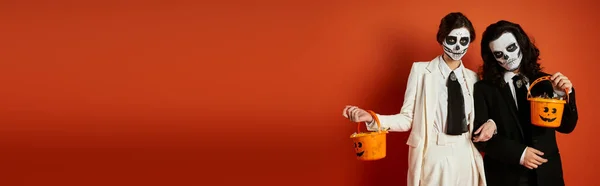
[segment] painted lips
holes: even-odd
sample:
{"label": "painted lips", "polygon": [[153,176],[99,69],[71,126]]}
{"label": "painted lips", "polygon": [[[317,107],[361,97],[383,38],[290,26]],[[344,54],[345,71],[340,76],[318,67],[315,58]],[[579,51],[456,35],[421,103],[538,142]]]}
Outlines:
{"label": "painted lips", "polygon": [[466,51],[466,49],[464,49],[458,52],[454,52],[449,48],[445,46],[443,47],[446,52],[451,53],[457,55],[461,55],[465,53]]}
{"label": "painted lips", "polygon": [[513,58],[511,60],[510,58],[507,62],[508,65],[510,65],[516,61],[518,59]]}

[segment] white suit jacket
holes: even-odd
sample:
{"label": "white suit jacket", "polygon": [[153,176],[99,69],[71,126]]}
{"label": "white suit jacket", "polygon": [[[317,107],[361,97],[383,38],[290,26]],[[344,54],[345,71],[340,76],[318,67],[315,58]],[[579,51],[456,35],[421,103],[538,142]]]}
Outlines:
{"label": "white suit jacket", "polygon": [[[427,146],[428,135],[433,133],[435,111],[438,101],[438,93],[439,89],[444,87],[439,87],[440,76],[434,74],[440,72],[437,64],[443,62],[439,56],[429,62],[417,62],[413,63],[408,79],[404,100],[400,113],[393,115],[376,115],[379,117],[382,127],[394,131],[403,132],[411,130],[407,143],[409,147],[407,186],[419,186],[422,171],[426,172],[429,170],[422,170],[423,157]],[[479,186],[486,186],[483,163],[481,155],[471,142],[472,150],[475,158],[475,162],[479,173]],[[477,74],[467,68],[463,68],[463,74],[465,75],[466,83],[472,96],[473,94],[473,85],[478,79]],[[469,134],[471,139],[474,123],[474,104],[470,105],[473,111],[468,116],[468,120],[470,124]],[[373,123],[367,125],[369,131],[377,131],[377,125]],[[438,185],[444,185],[443,182]]]}

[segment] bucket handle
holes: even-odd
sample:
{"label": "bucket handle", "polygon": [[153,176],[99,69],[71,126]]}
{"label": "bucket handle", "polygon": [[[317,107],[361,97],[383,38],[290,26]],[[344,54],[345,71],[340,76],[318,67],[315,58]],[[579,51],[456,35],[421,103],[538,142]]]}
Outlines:
{"label": "bucket handle", "polygon": [[[372,117],[375,122],[376,122],[378,127],[378,131],[381,131],[381,125],[379,119],[374,111],[368,110],[366,110]],[[357,126],[357,130],[359,134],[360,132],[360,122]]]}
{"label": "bucket handle", "polygon": [[[532,97],[530,92],[533,86],[538,83],[542,81],[548,80],[549,82],[551,77],[552,76],[544,76],[542,77],[541,77],[537,79],[533,82],[531,84],[528,89],[527,97],[528,99]],[[569,98],[569,96],[568,89],[564,89],[565,93],[564,97],[566,98],[566,102],[568,102]]]}

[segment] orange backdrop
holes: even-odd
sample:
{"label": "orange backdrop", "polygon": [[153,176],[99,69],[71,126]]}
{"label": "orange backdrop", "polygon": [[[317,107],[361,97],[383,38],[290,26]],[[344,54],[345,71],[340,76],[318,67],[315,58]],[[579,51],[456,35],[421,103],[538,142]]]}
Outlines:
{"label": "orange backdrop", "polygon": [[[572,79],[577,89],[580,118],[579,125],[571,135],[558,135],[567,185],[598,185],[597,129],[593,114],[599,102],[596,83],[598,50],[600,39],[599,17],[595,1],[557,1],[349,1],[333,0],[311,1],[240,1],[202,2],[186,1],[33,1],[2,0],[0,4],[0,140],[0,184],[4,186],[207,185],[308,185],[373,186],[406,185],[407,133],[389,134],[387,159],[371,162],[360,162],[355,159],[350,136],[356,125],[342,118],[341,111],[346,104],[358,105],[385,114],[393,114],[400,109],[411,62],[431,60],[442,51],[434,38],[440,19],[450,11],[462,11],[473,21],[479,37],[489,23],[504,19],[520,23],[539,45],[543,64],[547,72],[562,72]],[[465,57],[466,66],[473,69],[481,64],[478,37]]]}

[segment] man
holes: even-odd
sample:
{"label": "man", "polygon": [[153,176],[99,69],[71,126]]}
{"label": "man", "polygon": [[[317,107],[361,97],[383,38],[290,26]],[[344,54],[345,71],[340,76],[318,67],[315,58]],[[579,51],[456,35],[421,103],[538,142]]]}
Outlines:
{"label": "man", "polygon": [[564,186],[564,181],[560,156],[556,141],[555,132],[568,133],[572,132],[576,125],[578,117],[575,98],[575,92],[569,79],[560,73],[556,73],[551,76],[551,82],[543,81],[532,87],[531,95],[535,97],[543,95],[554,96],[564,96],[567,92],[569,98],[565,106],[561,125],[557,128],[545,128],[532,125],[530,113],[530,104],[527,100],[527,90],[533,81],[548,74],[542,72],[538,62],[539,50],[531,41],[520,25],[503,20],[486,27],[481,43],[481,52],[484,63],[482,73],[483,79],[475,84],[474,94],[476,114],[475,124],[492,123],[497,123],[497,135],[485,143],[476,144],[485,154],[484,161],[487,183],[492,186],[522,185],[533,186]]}
{"label": "man", "polygon": [[[408,79],[404,100],[400,113],[393,115],[370,114],[366,111],[354,106],[347,106],[343,111],[344,116],[355,122],[367,122],[367,128],[371,131],[377,131],[377,126],[373,121],[373,117],[378,117],[381,122],[381,127],[391,131],[402,132],[412,130],[407,142],[409,149],[408,186],[486,186],[482,158],[471,140],[473,128],[474,110],[472,95],[473,85],[478,79],[476,73],[464,67],[461,59],[466,53],[470,43],[475,39],[474,29],[470,21],[461,13],[449,13],[441,21],[437,35],[437,41],[441,45],[443,54],[427,62],[415,62],[412,66]],[[486,141],[494,133],[496,126],[492,122],[482,126],[480,137],[476,139]]]}

